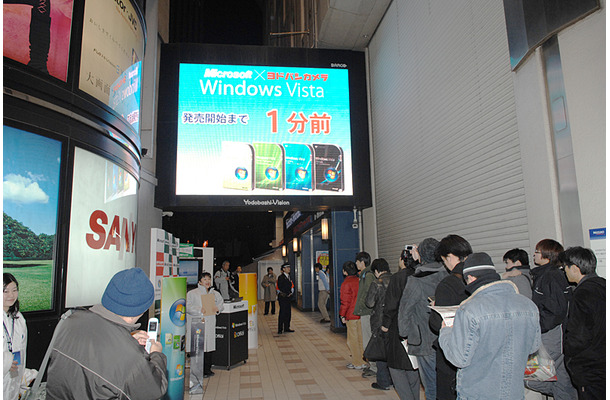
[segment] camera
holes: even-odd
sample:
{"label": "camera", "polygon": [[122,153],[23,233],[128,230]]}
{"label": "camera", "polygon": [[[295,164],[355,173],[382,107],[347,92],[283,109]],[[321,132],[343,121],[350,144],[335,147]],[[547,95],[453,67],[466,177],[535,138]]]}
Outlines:
{"label": "camera", "polygon": [[401,260],[406,264],[409,260],[413,261],[413,257],[411,253],[413,246],[411,245],[406,245],[400,256]]}

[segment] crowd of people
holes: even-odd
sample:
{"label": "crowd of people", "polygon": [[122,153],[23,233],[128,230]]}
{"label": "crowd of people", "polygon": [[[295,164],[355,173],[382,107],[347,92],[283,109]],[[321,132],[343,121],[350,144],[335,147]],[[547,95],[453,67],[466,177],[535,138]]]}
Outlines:
{"label": "crowd of people", "polygon": [[[347,346],[350,353],[348,368],[362,370],[362,376],[377,376],[372,388],[383,390],[395,390],[401,399],[419,399],[420,384],[424,388],[426,400],[481,399],[524,399],[526,388],[562,400],[605,399],[605,279],[596,275],[596,256],[590,249],[579,247],[564,249],[556,240],[544,239],[536,244],[531,267],[527,251],[518,248],[507,251],[503,258],[506,271],[500,276],[488,253],[474,252],[469,242],[459,235],[448,235],[440,241],[428,237],[418,245],[412,245],[400,255],[398,271],[393,275],[385,259],[372,260],[367,252],[357,253],[355,261],[345,261],[342,270],[345,277],[340,288],[340,318],[347,328]],[[554,366],[555,376],[545,381],[524,378],[528,360],[547,353]],[[381,346],[385,351],[385,358],[375,355],[374,362],[365,357]],[[433,307],[441,307],[451,315],[443,317]]]}
{"label": "crowd of people", "polygon": [[[523,399],[526,388],[563,400],[605,399],[605,280],[596,274],[597,259],[592,250],[581,247],[564,248],[556,240],[544,239],[536,244],[532,267],[524,249],[510,249],[503,257],[506,271],[500,277],[489,254],[473,251],[468,241],[456,234],[441,239],[426,238],[418,245],[407,246],[398,261],[398,271],[392,275],[388,262],[383,258],[372,260],[367,252],[359,252],[354,261],[346,261],[341,268],[345,277],[340,287],[340,321],[347,326],[347,345],[351,356],[347,368],[360,371],[363,377],[376,376],[372,387],[379,390],[395,390],[401,399],[418,399],[423,385],[426,400],[483,399]],[[139,329],[138,319],[153,305],[154,289],[146,274],[138,267],[115,273],[104,292],[100,304],[73,312],[56,331],[50,351],[46,392],[48,399],[82,398],[160,398],[167,389],[166,357],[162,352],[162,345]],[[19,309],[19,284],[13,275],[4,272],[4,316],[3,393],[5,399],[17,399],[37,375],[37,371],[25,368],[27,336],[25,320]],[[187,293],[187,317],[189,321],[205,321],[203,377],[212,376],[211,363],[215,342],[215,316],[223,310],[224,295],[235,296],[240,291],[225,262],[215,276],[218,291],[212,286],[212,276],[206,272],[200,275],[197,288]],[[294,284],[290,276],[290,264],[283,264],[278,277],[270,267],[261,282],[265,296],[265,315],[275,312],[275,300],[279,301],[278,334],[294,332],[290,325]],[[528,359],[543,350],[551,357],[556,375],[547,381],[525,380],[524,375]],[[331,321],[326,306],[330,290],[329,277],[321,264],[314,265],[318,283],[321,324]],[[452,307],[455,313],[451,318],[443,317],[432,307]],[[376,344],[384,354],[369,360],[365,357]],[[204,301],[204,296],[213,296],[213,301]],[[144,349],[148,339],[150,350]]]}

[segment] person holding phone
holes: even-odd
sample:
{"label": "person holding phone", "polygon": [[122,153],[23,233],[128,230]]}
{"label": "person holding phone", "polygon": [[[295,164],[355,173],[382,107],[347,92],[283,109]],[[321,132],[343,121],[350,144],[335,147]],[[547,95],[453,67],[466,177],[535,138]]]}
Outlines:
{"label": "person holding phone", "polygon": [[25,320],[19,309],[19,303],[18,299],[19,287],[16,279],[11,273],[3,273],[3,306],[4,310],[3,319],[3,340],[4,344],[3,349],[3,398],[7,400],[13,400],[18,399],[22,380],[25,387],[36,375],[35,370],[27,370],[32,372],[26,374],[25,362],[26,360],[27,328]]}
{"label": "person holding phone", "polygon": [[110,280],[101,298],[101,304],[97,304],[88,309],[78,309],[70,315],[54,333],[55,340],[51,349],[47,373],[47,399],[94,399],[98,400],[126,398],[151,399],[159,399],[166,393],[168,384],[167,359],[161,342],[150,339],[150,354],[144,349],[149,335],[145,331],[137,330],[141,325],[137,322],[153,303],[155,292],[154,287],[144,271],[136,267],[117,272]]}

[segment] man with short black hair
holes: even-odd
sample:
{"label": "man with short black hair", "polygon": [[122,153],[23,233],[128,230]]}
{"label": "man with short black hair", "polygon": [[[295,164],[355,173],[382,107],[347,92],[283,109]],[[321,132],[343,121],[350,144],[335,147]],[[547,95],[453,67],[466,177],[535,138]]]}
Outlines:
{"label": "man with short black hair", "polygon": [[278,334],[282,334],[284,332],[295,332],[290,328],[291,318],[291,298],[294,292],[294,284],[290,277],[290,272],[291,266],[287,262],[280,267],[282,272],[279,276],[276,283],[276,287],[278,294],[279,311],[278,320]]}
{"label": "man with short black hair", "polygon": [[529,258],[528,254],[524,249],[514,248],[504,254],[503,259],[506,265],[506,272],[502,275],[502,279],[510,280],[517,286],[519,293],[531,299],[532,295],[532,284],[531,273],[529,263]]}
{"label": "man with short black hair", "polygon": [[322,316],[320,323],[326,323],[330,322],[330,317],[326,305],[329,297],[330,291],[329,280],[328,276],[320,263],[315,263],[314,268],[316,276],[318,283],[318,307],[320,312]]}
{"label": "man with short black hair", "polygon": [[563,348],[564,349],[565,365],[573,382],[577,388],[579,400],[600,399],[606,399],[605,381],[606,345],[606,280],[596,274],[597,259],[591,250],[581,247],[572,247],[559,254],[559,263],[563,268],[569,281],[577,285],[569,306],[568,319]]}

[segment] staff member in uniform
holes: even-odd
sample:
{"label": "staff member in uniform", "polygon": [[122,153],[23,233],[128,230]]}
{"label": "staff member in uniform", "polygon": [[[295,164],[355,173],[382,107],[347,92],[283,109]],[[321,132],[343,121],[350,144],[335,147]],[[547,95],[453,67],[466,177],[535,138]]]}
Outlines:
{"label": "staff member in uniform", "polygon": [[278,294],[279,309],[278,326],[278,334],[285,332],[294,332],[294,330],[290,329],[291,315],[291,298],[294,292],[294,284],[290,278],[290,264],[284,264],[280,267],[282,272],[278,278],[276,283],[276,287]]}

